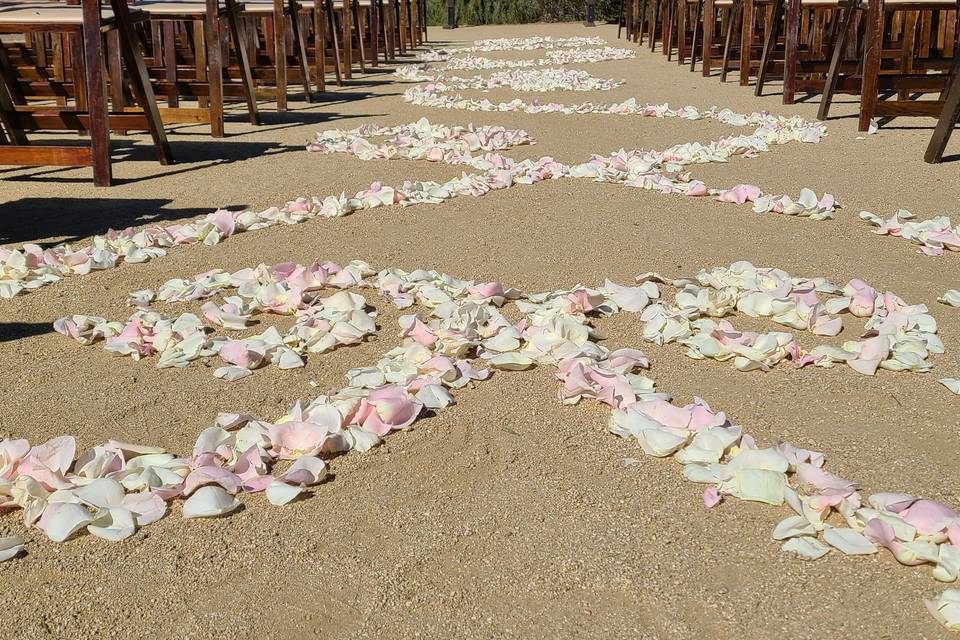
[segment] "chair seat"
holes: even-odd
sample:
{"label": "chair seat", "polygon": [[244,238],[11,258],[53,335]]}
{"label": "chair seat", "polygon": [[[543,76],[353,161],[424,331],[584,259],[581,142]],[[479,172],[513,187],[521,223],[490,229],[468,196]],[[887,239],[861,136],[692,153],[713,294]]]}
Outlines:
{"label": "chair seat", "polygon": [[[179,15],[202,16],[207,14],[207,6],[205,2],[177,0],[147,0],[138,3],[134,6],[151,15]],[[225,8],[218,5],[218,9],[221,13]]]}
{"label": "chair seat", "polygon": [[[83,22],[83,12],[81,6],[72,6],[36,3],[32,4],[0,5],[0,25],[13,25],[46,24],[64,26],[81,26]],[[102,7],[101,14],[103,22],[113,21],[113,15],[111,10]],[[132,8],[131,13],[136,12]]]}
{"label": "chair seat", "polygon": [[[272,0],[244,0],[241,12],[245,14],[252,14],[263,15],[272,14],[274,9],[274,4]],[[312,10],[310,5],[303,3],[295,3],[299,12]],[[288,0],[283,0],[282,2],[284,13],[289,15],[289,5]]]}
{"label": "chair seat", "polygon": [[[956,0],[885,0],[884,6],[888,8],[892,8],[904,6],[908,6],[912,9],[920,9],[924,8],[935,9],[941,9],[960,8],[960,3]],[[869,4],[867,1],[862,1],[861,6],[865,7]]]}

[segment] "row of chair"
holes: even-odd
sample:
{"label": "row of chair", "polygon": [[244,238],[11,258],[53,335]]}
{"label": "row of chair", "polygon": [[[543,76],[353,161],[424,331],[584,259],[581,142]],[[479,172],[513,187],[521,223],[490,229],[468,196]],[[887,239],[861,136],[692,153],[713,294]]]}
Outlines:
{"label": "row of chair", "polygon": [[[37,166],[92,166],[96,186],[112,184],[110,133],[149,131],[160,164],[173,163],[165,125],[186,123],[209,125],[212,137],[224,137],[224,102],[239,98],[252,125],[260,124],[259,99],[275,103],[277,111],[286,111],[292,84],[308,103],[326,90],[328,74],[337,85],[381,63],[395,61],[426,41],[426,0],[133,0],[68,0],[0,0],[0,165]],[[90,143],[81,145],[42,145],[28,138],[38,131],[75,131]]]}
{"label": "row of chair", "polygon": [[645,42],[652,52],[659,46],[664,55],[694,69],[699,61],[704,77],[718,72],[723,82],[735,71],[742,86],[753,84],[756,95],[762,95],[768,82],[775,76],[783,80],[783,103],[793,104],[799,94],[820,95],[819,119],[827,119],[836,93],[859,95],[859,130],[868,131],[879,117],[924,116],[940,118],[925,159],[929,162],[939,162],[960,112],[960,6],[959,0],[621,0],[621,29],[632,42]]}

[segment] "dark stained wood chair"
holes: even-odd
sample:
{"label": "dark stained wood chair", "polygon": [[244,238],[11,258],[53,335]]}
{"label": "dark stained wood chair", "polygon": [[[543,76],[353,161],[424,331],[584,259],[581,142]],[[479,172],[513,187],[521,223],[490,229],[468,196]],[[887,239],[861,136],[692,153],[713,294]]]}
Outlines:
{"label": "dark stained wood chair", "polygon": [[258,96],[274,100],[278,111],[286,111],[288,107],[288,81],[292,80],[301,84],[306,102],[313,102],[306,36],[304,27],[314,20],[315,6],[299,0],[245,0],[241,14],[248,23],[248,56],[251,60],[251,67]]}
{"label": "dark stained wood chair", "polygon": [[702,18],[702,0],[675,0],[674,12],[676,16],[673,35],[676,40],[676,48],[678,64],[682,65],[686,62],[688,54],[695,61],[695,43],[698,37],[699,25]]}
{"label": "dark stained wood chair", "polygon": [[[157,95],[166,96],[169,108],[161,109],[162,120],[171,123],[209,123],[213,137],[224,137],[224,96],[239,97],[245,100],[250,124],[259,125],[259,119],[251,68],[247,53],[245,26],[240,16],[243,7],[234,0],[224,0],[222,7],[218,0],[144,0],[135,5],[150,16],[152,53],[147,61],[155,78],[154,87]],[[232,81],[226,69],[229,63],[229,46],[224,57],[223,28],[227,29],[235,53],[237,81]],[[179,98],[195,98],[200,106],[194,109],[179,106]],[[178,47],[177,33],[183,36],[185,43]]]}
{"label": "dark stained wood chair", "polygon": [[[82,0],[81,6],[50,4],[0,4],[0,34],[21,34],[28,37],[38,33],[62,35],[73,44],[62,82],[49,77],[45,69],[36,65],[34,60],[11,60],[4,46],[0,46],[0,120],[5,133],[0,143],[0,164],[24,166],[92,166],[96,186],[108,186],[113,182],[110,152],[110,131],[145,130],[150,133],[160,163],[166,165],[173,161],[143,57],[134,32],[134,24],[148,19],[144,12],[129,8],[124,0],[111,0],[111,9],[102,8],[98,0]],[[117,105],[108,108],[105,39],[115,33],[120,56],[126,68],[125,78],[140,110]],[[89,145],[32,145],[26,132],[45,131],[75,131],[89,136]],[[25,37],[24,42],[37,40]]]}
{"label": "dark stained wood chair", "polygon": [[773,27],[775,6],[776,0],[740,0],[739,5],[738,19],[734,20],[734,28],[739,27],[740,36],[738,73],[740,86],[747,86],[755,71],[759,72],[760,60],[767,35]]}
{"label": "dark stained wood chair", "polygon": [[793,105],[797,91],[809,94],[822,93],[834,43],[838,35],[843,15],[843,0],[775,0],[771,29],[767,31],[754,94],[761,96],[768,77],[777,75],[783,78],[783,103]]}
{"label": "dark stained wood chair", "polygon": [[699,47],[702,64],[702,74],[705,78],[711,75],[716,62],[724,58],[724,50],[727,45],[724,36],[732,26],[734,9],[734,0],[702,0],[698,21],[694,28],[692,48],[693,52],[690,69],[694,71],[697,58],[696,52]]}
{"label": "dark stained wood chair", "polygon": [[314,0],[312,31],[309,35],[308,48],[308,54],[312,56],[312,61],[317,81],[317,92],[324,92],[326,88],[326,75],[329,71],[334,73],[335,81],[338,86],[343,84],[340,57],[339,37],[335,21],[331,0]]}
{"label": "dark stained wood chair", "polygon": [[[943,100],[920,100],[915,98],[927,93],[944,93],[949,71],[952,67],[957,46],[957,20],[960,4],[955,0],[870,0],[866,2],[849,1],[844,7],[845,13],[833,51],[818,115],[820,119],[827,119],[834,92],[851,92],[860,94],[859,130],[867,132],[874,117],[920,116],[939,117],[943,107]],[[857,59],[850,61],[846,49],[848,38],[863,20],[863,35]]]}

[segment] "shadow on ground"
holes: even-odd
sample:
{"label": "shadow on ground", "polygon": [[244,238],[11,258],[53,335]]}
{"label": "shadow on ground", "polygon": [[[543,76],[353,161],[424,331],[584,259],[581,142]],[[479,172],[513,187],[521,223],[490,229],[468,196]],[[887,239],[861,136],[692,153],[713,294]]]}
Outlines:
{"label": "shadow on ground", "polygon": [[[162,177],[187,173],[214,166],[284,153],[304,151],[304,145],[282,145],[272,142],[242,142],[223,139],[184,140],[178,136],[170,136],[170,143],[175,163],[167,166],[156,165],[156,171],[145,176],[134,178],[122,178],[122,162],[127,161],[155,162],[156,156],[153,145],[148,142],[135,142],[128,140],[114,140],[112,146],[112,156],[114,164],[114,184],[119,185],[143,182]],[[4,170],[15,175],[4,176],[4,180],[37,183],[68,183],[89,184],[91,179],[88,175],[66,177],[65,172],[75,171],[75,168],[45,167],[32,170],[17,167]]]}
{"label": "shadow on ground", "polygon": [[6,342],[10,342],[27,337],[48,333],[52,331],[52,325],[49,323],[4,322],[0,324],[0,343]]}
{"label": "shadow on ground", "polygon": [[[36,242],[50,238],[58,238],[58,242],[71,242],[104,232],[111,228],[118,229],[145,224],[189,220],[211,212],[210,207],[170,209],[164,207],[170,203],[170,199],[77,198],[24,198],[12,202],[0,203],[0,243],[14,243],[35,242],[43,246],[52,246],[56,242]],[[241,209],[246,205],[234,204],[226,208]]]}

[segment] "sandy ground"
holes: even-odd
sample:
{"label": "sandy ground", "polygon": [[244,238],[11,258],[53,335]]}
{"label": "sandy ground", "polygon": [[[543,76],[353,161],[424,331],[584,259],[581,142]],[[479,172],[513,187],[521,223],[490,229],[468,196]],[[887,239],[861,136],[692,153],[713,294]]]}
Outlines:
{"label": "sandy ground", "polygon": [[[0,565],[0,637],[323,638],[413,637],[478,638],[945,638],[920,601],[943,590],[925,568],[902,568],[888,555],[803,562],[781,553],[769,532],[787,510],[733,502],[705,511],[698,488],[683,480],[675,463],[649,458],[625,468],[624,457],[640,457],[636,446],[604,433],[608,411],[595,403],[561,407],[551,371],[505,374],[457,395],[458,403],[370,453],[334,460],[334,477],[310,498],[284,508],[272,508],[262,496],[244,497],[245,510],[229,518],[186,522],[174,513],[117,545],[86,536],[56,546],[31,530],[27,556]],[[746,208],[569,179],[431,206],[393,208],[235,236],[219,246],[176,248],[164,259],[74,278],[0,305],[0,434],[41,440],[56,434],[75,433],[83,450],[110,437],[187,450],[219,411],[247,411],[271,420],[290,402],[342,382],[345,370],[372,361],[396,342],[396,312],[373,296],[383,329],[370,343],[310,359],[305,370],[265,370],[237,383],[221,382],[203,365],[168,371],[77,345],[50,331],[50,322],[67,312],[126,317],[126,293],[211,268],[235,269],[263,262],[366,259],[376,266],[425,267],[535,290],[627,279],[651,269],[678,276],[741,259],[800,275],[863,279],[932,308],[947,348],[929,375],[882,373],[870,379],[845,368],[740,373],[727,364],[689,360],[678,348],[644,345],[637,318],[624,315],[598,323],[612,346],[640,346],[650,357],[657,386],[684,402],[698,394],[767,444],[780,439],[827,452],[829,469],[857,482],[862,492],[902,490],[960,505],[956,482],[960,400],[935,383],[936,377],[960,376],[960,312],[934,302],[946,289],[960,287],[959,256],[923,257],[908,242],[875,236],[855,215],[862,208],[888,215],[901,206],[926,216],[955,212],[960,136],[947,151],[954,161],[931,167],[921,161],[931,121],[903,119],[859,140],[852,103],[841,98],[823,144],[780,146],[756,159],[694,169],[709,184],[757,183],[767,192],[795,194],[802,185],[833,192],[847,206],[832,223],[756,215]],[[302,145],[319,128],[405,123],[423,116],[446,123],[500,124],[528,129],[539,144],[509,152],[515,158],[550,154],[567,164],[622,147],[663,147],[682,141],[713,139],[732,130],[714,123],[586,115],[473,114],[410,107],[398,97],[405,87],[384,73],[368,73],[313,107],[297,101],[286,115],[265,109],[266,125],[252,131],[235,112],[225,141],[212,141],[199,126],[170,134],[177,166],[157,166],[143,137],[117,138],[116,188],[94,189],[87,170],[0,169],[0,242],[83,240],[108,228],[193,217],[219,207],[262,207],[303,195],[356,191],[374,180],[451,177],[457,169],[404,161],[372,162],[307,154]],[[599,76],[625,78],[628,84],[612,92],[559,95],[562,101],[626,99],[815,116],[816,102],[784,108],[773,84],[767,97],[687,71],[643,49],[636,60],[580,65]],[[471,41],[480,37],[587,34],[579,24],[433,30],[436,40]],[[23,533],[18,514],[0,516],[0,534]],[[615,26],[589,31],[615,42]]]}

